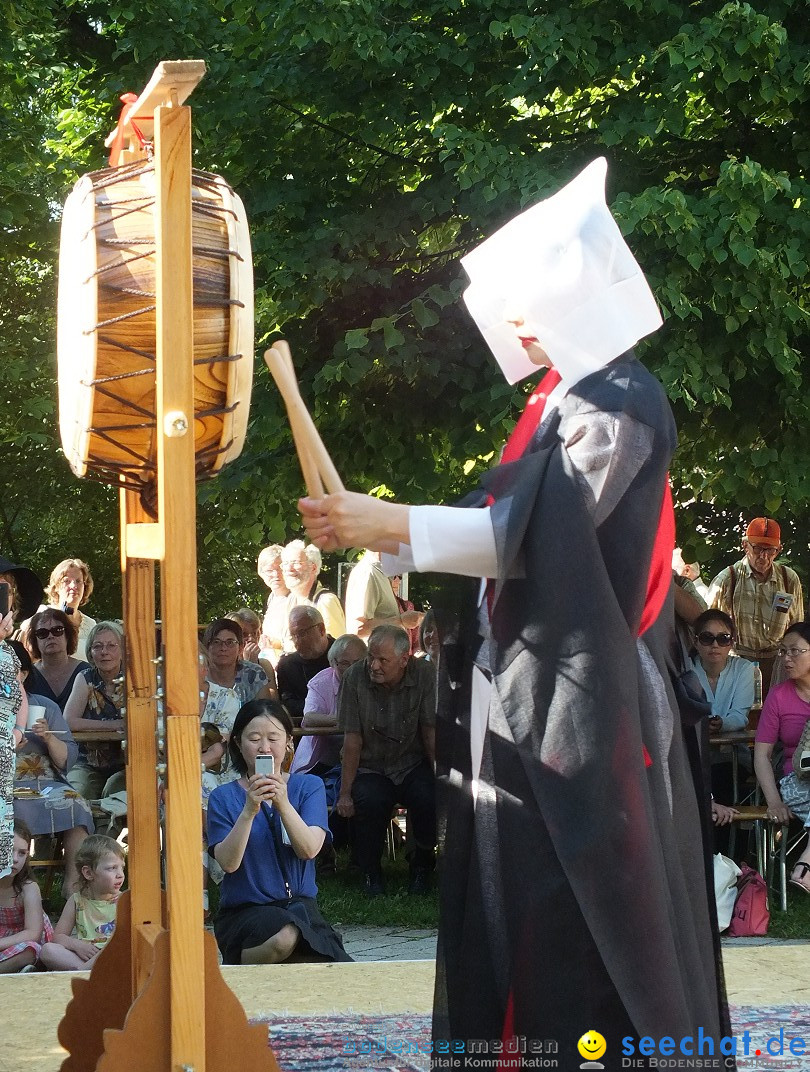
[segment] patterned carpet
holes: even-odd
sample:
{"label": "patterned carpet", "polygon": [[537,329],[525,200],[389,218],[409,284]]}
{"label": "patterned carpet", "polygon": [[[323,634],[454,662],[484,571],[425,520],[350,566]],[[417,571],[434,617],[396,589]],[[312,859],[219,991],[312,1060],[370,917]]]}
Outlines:
{"label": "patterned carpet", "polygon": [[[259,1018],[255,1022],[268,1022],[270,1041],[283,1072],[357,1072],[372,1068],[381,1072],[429,1072],[430,1016],[404,1013],[398,1016],[338,1015],[332,1016]],[[732,1007],[732,1020],[738,1044],[738,1068],[743,1072],[804,1072],[810,1069],[810,1008],[783,1005],[756,1008],[748,1006]],[[790,1055],[790,1042],[801,1038],[806,1044],[807,1055]],[[749,1034],[746,1057],[745,1031]],[[784,1051],[779,1055],[780,1040]]]}
{"label": "patterned carpet", "polygon": [[385,1072],[427,1072],[430,1062],[430,1016],[411,1013],[399,1016],[339,1015],[332,1016],[292,1017],[269,1021],[270,1042],[283,1072],[338,1072],[371,1068]]}

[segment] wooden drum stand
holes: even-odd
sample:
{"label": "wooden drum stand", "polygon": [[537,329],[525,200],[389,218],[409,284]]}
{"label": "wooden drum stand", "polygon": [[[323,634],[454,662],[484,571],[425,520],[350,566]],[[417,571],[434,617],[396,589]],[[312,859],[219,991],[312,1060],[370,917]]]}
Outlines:
{"label": "wooden drum stand", "polygon": [[[115,934],[95,962],[89,978],[73,980],[73,997],[59,1026],[59,1039],[69,1053],[62,1065],[63,1072],[226,1072],[279,1072],[263,1026],[250,1026],[239,1003],[220,976],[215,938],[204,930],[201,873],[201,796],[197,611],[191,176],[191,109],[181,106],[206,72],[202,61],[161,62],[143,93],[122,118],[118,133],[128,144],[111,163],[124,165],[146,157],[142,132],[153,133],[155,166],[156,328],[156,521],[131,483],[120,491],[121,546],[127,662],[129,891],[120,897]],[[157,717],[154,562],[160,562],[161,612],[165,658],[165,775],[166,893],[161,892]]]}

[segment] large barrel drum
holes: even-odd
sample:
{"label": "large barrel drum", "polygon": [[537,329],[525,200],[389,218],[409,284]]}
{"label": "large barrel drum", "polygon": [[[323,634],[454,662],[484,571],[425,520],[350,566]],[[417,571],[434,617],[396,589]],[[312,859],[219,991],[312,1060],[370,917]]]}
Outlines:
{"label": "large barrel drum", "polygon": [[[157,454],[156,419],[156,271],[155,217],[156,177],[153,163],[143,161],[86,175],[79,180],[65,203],[61,237],[58,314],[59,411],[62,446],[75,474],[140,490],[144,504],[154,515]],[[253,365],[253,281],[249,234],[242,202],[221,176],[195,171],[192,178],[194,426],[197,479],[211,477],[240,453],[247,429]]]}

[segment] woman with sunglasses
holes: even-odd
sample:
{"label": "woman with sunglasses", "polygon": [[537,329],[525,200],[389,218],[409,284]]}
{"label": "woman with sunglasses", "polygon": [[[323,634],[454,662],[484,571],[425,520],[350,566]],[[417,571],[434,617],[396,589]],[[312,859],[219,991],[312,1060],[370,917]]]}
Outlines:
{"label": "woman with sunglasses", "polygon": [[754,686],[755,668],[753,663],[731,654],[735,633],[732,619],[722,611],[711,609],[702,613],[694,622],[695,653],[692,660],[694,669],[712,709],[709,732],[733,731],[745,728],[749,711],[754,702]]}
{"label": "woman with sunglasses", "polygon": [[[92,629],[88,637],[88,653],[92,663],[76,679],[65,709],[65,719],[71,731],[96,731],[100,729],[124,734],[125,722],[122,711],[125,700],[124,665],[124,635],[122,627],[116,621],[100,621]],[[75,790],[87,799],[97,799],[125,789],[124,762],[120,743],[116,741],[97,741],[80,744],[79,758],[69,772],[68,779]]]}
{"label": "woman with sunglasses", "polygon": [[[710,608],[697,617],[693,625],[695,645],[692,666],[713,712],[708,722],[711,735],[744,729],[755,697],[755,668],[752,662],[731,654],[735,638],[733,621],[725,612]],[[732,766],[727,752],[711,751],[711,785],[713,802],[732,800],[734,784]],[[713,803],[713,816],[716,825],[723,825],[733,817],[733,811]],[[742,767],[750,771],[750,754],[747,747],[740,747],[738,760]],[[728,843],[722,836],[715,846],[720,851],[725,851]]]}
{"label": "woman with sunglasses", "polygon": [[29,622],[23,638],[27,648],[35,661],[26,683],[27,692],[42,695],[55,702],[63,713],[76,678],[89,664],[73,656],[77,649],[78,637],[76,626],[64,612],[55,608],[48,608],[33,615]]}
{"label": "woman with sunglasses", "polygon": [[[793,769],[793,755],[805,726],[810,718],[810,620],[793,624],[785,634],[777,655],[782,657],[787,680],[771,687],[764,704],[757,729],[754,751],[754,767],[770,816],[783,824],[795,816],[810,830],[810,779],[800,779]],[[810,839],[805,849],[797,861],[790,879],[791,884],[810,894]],[[772,762],[774,747],[778,742],[783,746],[782,777],[777,785]]]}

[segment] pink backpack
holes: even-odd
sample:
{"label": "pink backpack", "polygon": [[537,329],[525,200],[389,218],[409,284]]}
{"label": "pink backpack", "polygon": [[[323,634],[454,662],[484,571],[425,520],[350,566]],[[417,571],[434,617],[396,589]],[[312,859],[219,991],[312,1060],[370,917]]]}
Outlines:
{"label": "pink backpack", "polygon": [[763,936],[767,934],[770,915],[768,905],[768,895],[767,886],[762,875],[743,862],[737,884],[738,891],[731,921],[727,934],[734,937]]}

